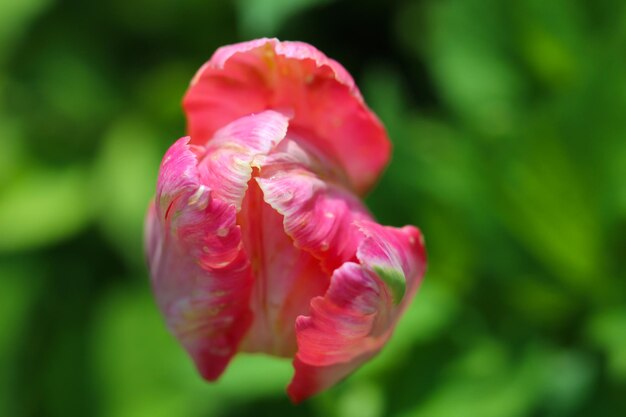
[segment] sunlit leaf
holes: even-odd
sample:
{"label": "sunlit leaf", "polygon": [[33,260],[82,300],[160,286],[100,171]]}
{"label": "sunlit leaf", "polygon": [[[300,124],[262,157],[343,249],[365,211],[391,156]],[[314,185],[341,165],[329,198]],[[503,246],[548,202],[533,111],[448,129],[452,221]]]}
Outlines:
{"label": "sunlit leaf", "polygon": [[32,165],[25,173],[0,192],[0,251],[12,251],[30,248],[52,243],[76,233],[86,225],[91,217],[91,204],[88,178],[83,167],[70,167],[57,170],[45,169]]}
{"label": "sunlit leaf", "polygon": [[105,232],[114,242],[116,246],[125,257],[136,264],[143,266],[143,218],[154,192],[158,167],[160,162],[158,134],[140,119],[128,118],[117,123],[105,136],[103,147],[95,166],[95,177],[91,197],[97,204],[97,209]]}
{"label": "sunlit leaf", "polygon": [[593,342],[605,350],[609,362],[609,369],[612,375],[616,378],[626,381],[626,342],[626,308],[615,308],[597,313],[591,320],[588,327],[588,335]]}
{"label": "sunlit leaf", "polygon": [[28,24],[50,4],[50,0],[23,0],[19,1],[4,1],[0,2],[0,62],[1,64],[9,47],[25,30]]}

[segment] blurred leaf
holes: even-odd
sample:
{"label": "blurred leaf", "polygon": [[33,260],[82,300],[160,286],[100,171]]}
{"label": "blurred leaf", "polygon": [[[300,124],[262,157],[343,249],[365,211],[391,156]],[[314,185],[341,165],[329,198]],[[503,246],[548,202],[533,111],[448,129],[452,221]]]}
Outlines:
{"label": "blurred leaf", "polygon": [[435,393],[422,404],[420,404],[411,412],[403,415],[409,417],[445,417],[449,416],[462,417],[507,417],[522,416],[528,413],[536,395],[532,375],[528,375],[523,365],[517,369],[513,368],[509,363],[501,347],[493,344],[484,344],[469,352],[467,356],[454,364],[458,369],[451,368],[452,372]]}
{"label": "blurred leaf", "polygon": [[576,351],[551,352],[551,357],[544,370],[545,388],[543,396],[544,407],[550,416],[572,416],[587,401],[596,378],[595,365],[588,356]]}
{"label": "blurred leaf", "polygon": [[51,170],[32,165],[24,175],[18,178],[7,187],[0,192],[0,251],[11,251],[22,250],[52,243],[70,236],[85,227],[91,216],[91,203],[87,177],[83,168],[77,167],[69,167],[62,170]]}
{"label": "blurred leaf", "polygon": [[98,206],[98,211],[105,233],[114,242],[117,249],[133,264],[143,267],[144,263],[143,250],[143,221],[149,202],[156,190],[156,181],[160,158],[158,147],[159,134],[140,118],[130,116],[117,122],[105,136],[103,146],[95,166],[95,177],[91,196]]}
{"label": "blurred leaf", "polygon": [[[225,40],[232,40],[233,10],[233,1],[179,0],[134,0],[130,2],[123,0],[110,0],[100,4],[106,11],[109,18],[113,18],[113,23],[121,28],[125,37],[137,40],[136,36],[145,37],[149,44],[162,43],[156,47],[161,51],[161,46],[176,39],[174,43],[176,48],[188,50],[186,45],[180,45],[180,41],[190,44],[196,43],[201,46],[203,51],[207,54]],[[138,51],[141,57],[143,51]]]}
{"label": "blurred leaf", "polygon": [[28,27],[29,21],[33,19],[45,9],[50,4],[50,0],[21,0],[19,1],[0,1],[0,64],[2,64],[9,51],[8,50],[11,45]]}
{"label": "blurred leaf", "polygon": [[525,46],[529,62],[539,77],[549,85],[556,87],[570,84],[575,75],[577,67],[572,61],[574,60],[573,54],[570,53],[560,41],[541,29],[536,28],[529,29],[525,37]]}
{"label": "blurred leaf", "polygon": [[12,119],[0,114],[0,149],[2,150],[0,153],[0,190],[4,189],[8,184],[11,179],[15,176],[20,167],[24,164],[25,152],[18,124]]}
{"label": "blurred leaf", "polygon": [[13,381],[17,372],[15,356],[22,336],[24,328],[27,324],[29,309],[37,296],[40,284],[35,278],[38,266],[34,264],[29,264],[22,262],[6,262],[0,261],[0,415],[13,416],[17,405],[12,395]]}
{"label": "blurred leaf", "polygon": [[[187,62],[178,62],[167,62],[157,67],[152,69],[144,75],[137,87],[139,98],[141,108],[147,110],[152,117],[160,121],[166,121],[177,127],[176,134],[182,136],[184,131],[184,117],[181,105],[182,97],[189,84],[189,81],[194,74],[196,69]],[[169,139],[172,143],[178,137],[173,137]]]}
{"label": "blurred leaf", "polygon": [[371,382],[364,381],[354,384],[339,397],[336,408],[337,412],[336,416],[347,417],[381,417],[385,415],[384,410],[384,398],[383,393],[379,386]]}
{"label": "blurred leaf", "polygon": [[594,201],[588,198],[584,181],[577,179],[578,171],[555,135],[551,133],[551,127],[547,127],[534,132],[535,138],[521,137],[513,159],[503,169],[501,188],[505,195],[505,203],[501,208],[501,214],[509,226],[524,242],[528,250],[544,262],[560,278],[579,289],[597,287],[598,281],[604,278],[597,273],[602,271],[602,261],[600,225],[597,219]]}
{"label": "blurred leaf", "polygon": [[471,141],[471,136],[454,128],[442,121],[434,118],[417,116],[411,119],[409,124],[405,125],[405,129],[413,138],[411,150],[414,163],[419,161],[419,166],[414,169],[413,180],[432,197],[448,206],[458,210],[467,210],[480,209],[484,200],[485,182],[482,176],[484,164],[478,149]]}
{"label": "blurred leaf", "polygon": [[506,302],[519,311],[527,322],[532,322],[539,326],[558,326],[566,323],[576,311],[578,300],[573,294],[563,291],[563,287],[553,282],[546,282],[541,276],[533,275],[523,275],[516,279],[513,277],[506,277],[509,279],[515,279],[516,285],[511,287]]}
{"label": "blurred leaf", "polygon": [[108,296],[101,307],[94,328],[93,345],[98,377],[106,407],[102,415],[109,416],[131,415],[139,417],[217,415],[218,411],[228,407],[234,401],[239,403],[266,396],[285,395],[284,390],[293,372],[289,361],[257,355],[238,355],[218,382],[210,384],[203,380],[194,368],[192,361],[165,328],[164,321],[158,312],[151,295],[145,290],[121,288]]}
{"label": "blurred leaf", "polygon": [[240,25],[244,36],[252,38],[266,36],[274,36],[282,23],[290,17],[306,9],[319,4],[329,3],[334,0],[237,0]]}
{"label": "blurred leaf", "polygon": [[[503,16],[498,13],[501,3],[490,0],[444,0],[429,2],[427,19],[427,42],[425,48],[425,54],[433,77],[444,99],[454,112],[488,136],[512,130],[517,121],[516,116],[522,104],[526,88],[525,81],[520,74],[507,47],[507,38],[511,35]],[[417,27],[406,27],[406,31],[415,31]],[[403,20],[410,25],[410,19]]]}
{"label": "blurred leaf", "polygon": [[583,29],[584,25],[583,11],[576,3],[566,0],[555,0],[548,2],[537,0],[526,0],[515,5],[514,21],[520,26],[521,51],[535,75],[549,87],[553,88],[570,86],[579,77],[581,70],[585,69],[586,63],[578,58],[587,55],[589,38]]}
{"label": "blurred leaf", "polygon": [[[610,191],[605,197],[609,199],[614,205],[619,217],[623,220],[626,220],[626,181],[622,180],[626,177],[626,141],[619,137],[614,136],[614,140],[607,144],[605,148],[606,156],[605,155],[606,168],[609,172],[608,179],[609,184],[607,184]],[[626,76],[622,86],[624,96],[626,97]]]}
{"label": "blurred leaf", "polygon": [[70,121],[75,126],[84,126],[88,128],[108,117],[116,106],[117,94],[117,86],[111,84],[107,73],[99,68],[98,52],[83,50],[96,45],[85,44],[77,46],[68,44],[67,39],[74,35],[70,32],[61,34],[50,40],[47,50],[39,55],[36,79],[38,90],[46,104],[51,107],[46,109],[57,117],[62,117]]}
{"label": "blurred leaf", "polygon": [[457,301],[447,288],[442,285],[436,276],[428,272],[417,295],[400,320],[389,342],[373,360],[365,364],[355,375],[368,378],[404,361],[410,360],[411,350],[416,344],[425,343],[436,338],[446,331],[453,319],[457,317],[458,311]]}
{"label": "blurred leaf", "polygon": [[436,392],[425,402],[402,416],[421,417],[455,416],[460,417],[511,417],[533,415],[533,411],[545,400],[552,415],[566,415],[558,413],[565,411],[572,412],[584,398],[580,395],[589,388],[591,381],[590,362],[566,352],[560,352],[540,346],[529,345],[520,360],[513,360],[510,354],[497,342],[485,340],[476,344],[466,355],[450,365],[446,377]]}
{"label": "blurred leaf", "polygon": [[587,329],[588,336],[593,342],[604,350],[608,358],[609,364],[609,369],[613,377],[625,382],[626,376],[626,307],[618,307],[612,309],[599,312],[594,315],[588,324]]}

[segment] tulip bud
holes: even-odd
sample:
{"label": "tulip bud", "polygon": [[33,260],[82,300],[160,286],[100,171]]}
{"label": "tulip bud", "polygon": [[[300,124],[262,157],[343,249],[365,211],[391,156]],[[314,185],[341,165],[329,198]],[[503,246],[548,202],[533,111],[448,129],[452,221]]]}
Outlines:
{"label": "tulip bud", "polygon": [[295,403],[335,384],[377,353],[389,338],[399,318],[417,290],[425,268],[425,254],[422,236],[414,226],[395,228],[378,225],[359,198],[375,182],[389,157],[390,144],[381,123],[365,104],[349,73],[339,64],[305,43],[262,39],[220,48],[195,76],[184,100],[190,136],[178,140],[166,153],[160,169],[155,200],[147,212],[146,243],[151,279],[156,298],[170,329],[192,357],[204,379],[216,380],[237,352],[261,352],[294,359],[295,374],[287,392]]}

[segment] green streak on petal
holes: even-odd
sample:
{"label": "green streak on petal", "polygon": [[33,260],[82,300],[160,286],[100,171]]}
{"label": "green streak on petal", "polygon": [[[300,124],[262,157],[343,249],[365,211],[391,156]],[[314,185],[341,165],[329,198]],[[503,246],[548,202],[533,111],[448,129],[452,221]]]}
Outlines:
{"label": "green streak on petal", "polygon": [[405,277],[403,273],[395,269],[391,268],[387,268],[379,266],[374,266],[373,269],[382,280],[386,283],[388,287],[391,291],[394,305],[398,305],[401,301],[405,293],[406,287],[406,281]]}

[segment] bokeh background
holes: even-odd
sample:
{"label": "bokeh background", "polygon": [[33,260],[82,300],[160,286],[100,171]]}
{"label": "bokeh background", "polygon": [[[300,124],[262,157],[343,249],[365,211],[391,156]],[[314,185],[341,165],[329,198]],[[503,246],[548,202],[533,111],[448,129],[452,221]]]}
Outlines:
{"label": "bokeh background", "polygon": [[[210,0],[0,0],[0,416],[205,417],[253,416],[410,417],[625,416],[626,407],[626,3],[621,0],[386,0],[239,0],[234,2]],[[164,327],[151,296],[142,251],[142,216],[154,189],[158,164],[166,148],[186,130],[180,102],[191,76],[218,46],[262,36],[308,41],[344,64],[356,79],[368,102],[386,124],[395,148],[392,164],[367,202],[380,221],[392,225],[417,224],[424,230],[429,254],[429,269],[422,289],[382,353],[343,383],[295,408],[283,391],[291,375],[290,362],[259,356],[238,356],[218,384],[205,384]]]}

